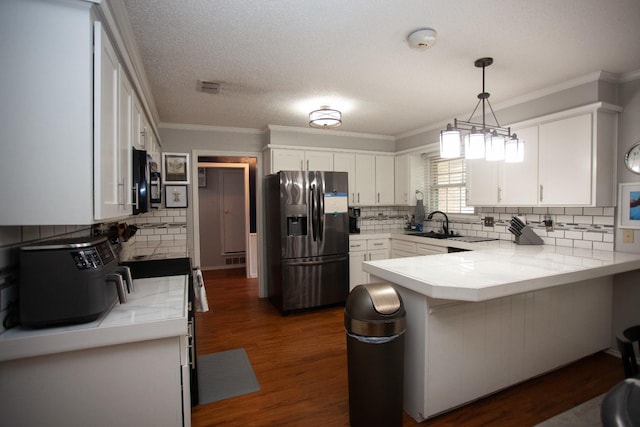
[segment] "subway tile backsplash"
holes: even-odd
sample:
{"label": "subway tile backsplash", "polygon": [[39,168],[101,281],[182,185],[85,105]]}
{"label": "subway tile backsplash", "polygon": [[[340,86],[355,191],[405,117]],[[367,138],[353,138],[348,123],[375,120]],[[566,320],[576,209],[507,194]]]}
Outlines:
{"label": "subway tile backsplash", "polygon": [[[614,251],[615,219],[615,207],[609,207],[494,207],[478,208],[477,217],[481,218],[467,220],[451,215],[449,229],[462,235],[496,238],[502,240],[513,240],[513,236],[508,230],[511,218],[515,215],[522,217],[543,240],[545,244],[552,245],[610,251]],[[389,206],[387,207],[363,207],[361,211],[360,232],[388,232],[404,228],[408,218],[414,214],[415,207],[405,207]],[[439,215],[431,221],[424,221],[424,231],[441,231],[443,218]],[[484,225],[484,217],[494,217],[494,225],[490,227]],[[553,227],[548,230],[544,223],[545,218],[553,221]]]}

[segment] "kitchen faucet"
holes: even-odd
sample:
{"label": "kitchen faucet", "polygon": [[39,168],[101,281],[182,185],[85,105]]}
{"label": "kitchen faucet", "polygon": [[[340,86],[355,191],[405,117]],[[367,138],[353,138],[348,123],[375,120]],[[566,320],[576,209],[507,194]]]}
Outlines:
{"label": "kitchen faucet", "polygon": [[445,221],[443,224],[443,230],[445,235],[449,235],[449,221],[448,216],[444,212],[437,210],[432,212],[427,216],[426,220],[431,220],[434,214],[439,213],[443,215],[445,219]]}

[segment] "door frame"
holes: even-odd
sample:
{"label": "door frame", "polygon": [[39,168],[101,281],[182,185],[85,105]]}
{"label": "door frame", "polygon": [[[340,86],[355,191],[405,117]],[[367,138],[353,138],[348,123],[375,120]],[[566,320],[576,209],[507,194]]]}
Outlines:
{"label": "door frame", "polygon": [[245,249],[246,247],[245,257],[246,261],[245,266],[245,271],[246,277],[250,277],[250,273],[251,269],[249,232],[250,228],[249,195],[249,165],[245,163],[224,163],[198,162],[196,158],[194,170],[196,174],[196,178],[192,187],[194,195],[192,197],[193,202],[194,230],[194,256],[196,265],[200,265],[200,228],[198,188],[197,184],[197,170],[199,167],[212,168],[216,169],[221,168],[229,169],[230,168],[243,169],[244,173],[244,187],[245,195],[244,200],[245,222]]}

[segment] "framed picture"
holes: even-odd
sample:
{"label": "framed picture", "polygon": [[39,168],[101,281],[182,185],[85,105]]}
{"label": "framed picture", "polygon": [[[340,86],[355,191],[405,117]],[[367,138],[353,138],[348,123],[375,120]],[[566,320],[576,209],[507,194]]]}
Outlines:
{"label": "framed picture", "polygon": [[618,228],[629,228],[640,229],[640,183],[624,183],[619,185],[618,210]]}
{"label": "framed picture", "polygon": [[198,187],[206,187],[207,185],[207,181],[206,168],[198,168]]}
{"label": "framed picture", "polygon": [[187,185],[165,185],[165,208],[187,208],[188,204],[187,199]]}
{"label": "framed picture", "polygon": [[189,153],[162,153],[162,164],[163,182],[166,184],[189,184]]}

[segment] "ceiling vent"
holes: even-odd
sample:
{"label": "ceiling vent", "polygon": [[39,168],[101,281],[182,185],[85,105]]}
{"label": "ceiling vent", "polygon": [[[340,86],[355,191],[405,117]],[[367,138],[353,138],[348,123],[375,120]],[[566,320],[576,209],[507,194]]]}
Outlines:
{"label": "ceiling vent", "polygon": [[200,90],[206,93],[217,94],[221,93],[222,84],[220,82],[210,81],[199,81]]}

